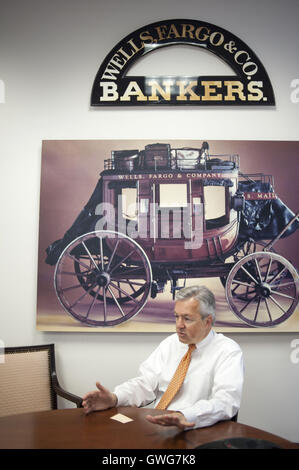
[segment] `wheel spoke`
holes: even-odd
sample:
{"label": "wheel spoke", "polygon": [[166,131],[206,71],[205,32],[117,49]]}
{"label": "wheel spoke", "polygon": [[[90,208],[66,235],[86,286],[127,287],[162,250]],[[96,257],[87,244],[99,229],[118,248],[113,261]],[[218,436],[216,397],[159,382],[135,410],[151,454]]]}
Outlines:
{"label": "wheel spoke", "polygon": [[115,283],[110,282],[110,285],[116,289],[121,293],[122,293],[127,297],[128,297],[136,303],[137,303],[139,302],[135,300],[137,299],[135,299],[130,295],[127,293],[122,289],[114,284]]}
{"label": "wheel spoke", "polygon": [[254,297],[248,301],[246,305],[244,306],[243,307],[240,311],[241,314],[249,305],[252,301],[256,299],[256,296]]}
{"label": "wheel spoke", "polygon": [[97,299],[98,294],[100,289],[100,286],[98,286],[97,290],[92,302],[89,307],[86,315],[86,319],[87,319],[89,315],[92,310]]}
{"label": "wheel spoke", "polygon": [[112,268],[110,272],[110,274],[116,269],[135,252],[135,250],[131,250],[133,251],[129,251],[131,252],[117,264],[114,266]]}
{"label": "wheel spoke", "polygon": [[270,295],[269,297],[281,310],[285,313],[286,313],[286,309],[285,311],[282,306]]}
{"label": "wheel spoke", "polygon": [[262,278],[260,270],[259,265],[256,258],[254,258],[255,263],[259,279],[260,282],[262,282]]}
{"label": "wheel spoke", "polygon": [[268,276],[269,275],[272,263],[272,258],[270,257],[266,273],[265,274],[264,282],[267,282]]}
{"label": "wheel spoke", "polygon": [[252,288],[252,285],[241,281],[239,281],[235,279],[232,281],[232,284],[236,284],[244,286],[251,288]]}
{"label": "wheel spoke", "polygon": [[277,295],[278,295],[282,297],[287,298],[292,300],[296,300],[296,297],[293,297],[289,295],[285,294],[282,293],[277,291],[271,290],[271,293]]}
{"label": "wheel spoke", "polygon": [[106,294],[106,290],[104,286],[103,287],[103,299],[104,303],[103,301],[104,309],[104,322],[108,321],[107,320],[107,305]]}
{"label": "wheel spoke", "polygon": [[257,319],[258,314],[261,301],[261,299],[259,296],[258,301],[255,314],[254,321],[258,320]]}
{"label": "wheel spoke", "polygon": [[107,266],[107,272],[110,268],[110,266],[112,261],[114,257],[118,246],[120,242],[120,240],[117,240],[116,244],[115,245],[111,256],[109,262]]}
{"label": "wheel spoke", "polygon": [[81,284],[78,284],[64,288],[63,288],[60,289],[62,293],[63,291],[63,293],[69,291],[73,289],[78,289],[76,288],[82,287]]}
{"label": "wheel spoke", "polygon": [[89,266],[82,262],[81,259],[79,259],[75,257],[69,253],[67,253],[65,254],[76,262],[80,264],[80,265],[84,267],[89,271],[86,272],[90,272],[94,270]]}
{"label": "wheel spoke", "polygon": [[102,270],[104,270],[104,266],[103,253],[103,244],[102,237],[98,237],[100,238],[100,248],[101,264]]}
{"label": "wheel spoke", "polygon": [[[146,284],[139,282],[126,280],[121,278],[121,279],[117,280],[120,282],[124,283],[129,284],[132,289],[134,290],[134,288],[132,284],[136,284],[135,285],[143,287]],[[116,279],[112,277],[111,280],[111,281],[115,281]]]}
{"label": "wheel spoke", "polygon": [[287,287],[291,285],[294,286],[296,286],[296,281],[289,281],[291,282],[283,283],[279,283],[278,286],[279,288],[283,287]]}
{"label": "wheel spoke", "polygon": [[134,292],[135,294],[137,291],[134,286],[133,284],[139,285],[143,287],[145,285],[143,284],[134,282],[130,281],[132,282],[128,281],[122,281],[129,284],[131,288]]}
{"label": "wheel spoke", "polygon": [[272,318],[269,307],[268,302],[266,297],[264,298],[268,314],[268,315],[270,319],[271,324],[273,320],[272,319]]}
{"label": "wheel spoke", "polygon": [[100,271],[100,270],[97,264],[96,264],[94,259],[88,249],[85,243],[84,242],[83,240],[82,243],[82,244],[88,255],[90,259],[94,265],[97,270]]}
{"label": "wheel spoke", "polygon": [[254,283],[258,285],[258,281],[242,266],[241,265],[241,269],[246,273],[248,277],[252,279]]}
{"label": "wheel spoke", "polygon": [[121,301],[122,296],[122,292],[120,290],[120,283],[118,280],[117,283],[119,290],[119,295]]}
{"label": "wheel spoke", "polygon": [[107,287],[116,304],[118,308],[121,313],[122,316],[125,317],[125,314],[122,309],[120,305],[112,291],[108,285]]}
{"label": "wheel spoke", "polygon": [[232,290],[232,294],[234,295],[236,290],[240,287],[240,285],[236,285]]}
{"label": "wheel spoke", "polygon": [[[232,284],[236,284],[235,287],[231,289],[232,295],[234,295],[238,297],[238,298],[242,300],[245,300],[249,297],[247,296],[255,292],[254,286],[250,284],[236,280],[234,280],[233,279]],[[244,291],[237,293],[236,290],[243,286],[246,287],[245,292],[244,294]]]}
{"label": "wheel spoke", "polygon": [[94,288],[96,284],[94,283],[91,287],[80,296],[70,307],[71,308],[72,308],[83,299],[86,295],[90,293],[90,291]]}
{"label": "wheel spoke", "polygon": [[285,271],[288,269],[285,267],[283,267],[283,269],[274,275],[275,276],[271,279],[269,283],[270,283],[270,286],[274,281],[278,276],[279,276]]}

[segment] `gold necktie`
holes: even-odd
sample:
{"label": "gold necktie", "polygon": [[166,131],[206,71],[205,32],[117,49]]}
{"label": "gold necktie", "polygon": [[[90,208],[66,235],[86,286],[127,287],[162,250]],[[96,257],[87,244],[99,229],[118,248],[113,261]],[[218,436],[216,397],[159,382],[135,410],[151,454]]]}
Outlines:
{"label": "gold necktie", "polygon": [[160,401],[156,407],[156,409],[160,409],[162,410],[166,409],[180,388],[183,383],[185,377],[191,360],[191,355],[193,351],[196,347],[195,344],[189,344],[189,348],[187,352],[183,357],[180,362],[169,384]]}

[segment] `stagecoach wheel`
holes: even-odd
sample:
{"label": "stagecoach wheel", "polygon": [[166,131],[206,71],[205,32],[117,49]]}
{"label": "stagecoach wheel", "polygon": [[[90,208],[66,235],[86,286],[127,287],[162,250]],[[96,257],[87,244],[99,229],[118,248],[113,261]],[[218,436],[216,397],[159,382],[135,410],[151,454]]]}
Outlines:
{"label": "stagecoach wheel", "polygon": [[[230,307],[237,317],[244,321],[247,324],[254,327],[269,327],[277,325],[288,319],[294,311],[298,303],[299,295],[298,281],[299,281],[298,273],[291,263],[281,256],[275,253],[269,252],[258,252],[248,255],[237,262],[231,270],[227,278],[226,289],[226,297]],[[245,295],[248,296],[244,302]]]}
{"label": "stagecoach wheel", "polygon": [[83,235],[71,242],[62,253],[57,263],[54,278],[55,289],[58,299],[65,310],[77,320],[90,326],[102,327],[115,326],[128,320],[139,313],[144,306],[150,293],[152,278],[151,266],[143,249],[132,239],[122,234],[105,230],[91,232]]}
{"label": "stagecoach wheel", "polygon": [[[233,257],[235,262],[252,253],[256,252],[261,251],[265,248],[268,243],[262,240],[261,240],[257,242],[251,239],[244,242],[239,251],[235,253]],[[238,296],[242,300],[246,301],[250,295],[250,291],[248,290],[239,295],[237,291],[233,293],[234,295]],[[227,276],[221,276],[220,280],[224,288],[226,287]],[[275,252],[275,250],[271,248],[271,252]]]}
{"label": "stagecoach wheel", "polygon": [[[79,282],[82,286],[84,290],[88,291],[88,294],[101,300],[104,301],[104,295],[100,295],[97,284],[92,287],[92,277],[86,275],[86,269],[93,271],[94,265],[92,259],[87,255],[84,254],[76,256],[76,261],[74,261],[74,268]],[[132,298],[137,298],[143,292],[145,288],[145,284],[141,286],[135,283],[135,285],[131,283],[132,288],[129,295],[124,295],[123,289],[119,289],[115,292],[115,296],[120,304],[130,301]],[[115,303],[113,297],[106,296],[106,301],[109,303]],[[109,257],[105,258],[109,261]],[[115,261],[117,258],[115,254]],[[118,287],[120,287],[118,280]],[[106,251],[104,248],[104,253]]]}

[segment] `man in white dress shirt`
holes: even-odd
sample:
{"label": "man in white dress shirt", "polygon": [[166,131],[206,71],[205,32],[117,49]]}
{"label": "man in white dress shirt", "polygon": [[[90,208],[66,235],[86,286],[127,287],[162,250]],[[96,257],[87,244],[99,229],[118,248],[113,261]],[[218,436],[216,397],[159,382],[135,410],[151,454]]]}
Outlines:
{"label": "man in white dress shirt", "polygon": [[195,344],[196,348],[192,353],[191,361],[182,386],[168,406],[167,411],[163,410],[159,416],[146,416],[150,422],[165,426],[174,425],[182,429],[188,429],[209,426],[219,421],[232,418],[239,411],[243,384],[243,358],[241,349],[237,343],[221,334],[215,333],[212,328],[215,320],[215,299],[213,293],[204,286],[190,286],[177,292],[174,310],[176,322],[176,333],[169,336],[164,340],[140,367],[138,376],[116,387],[113,393],[97,382],[97,390],[86,394],[83,398],[83,406],[86,414],[116,406],[144,406],[154,401],[154,407],[158,404],[178,366],[180,361],[187,351],[190,344]]}

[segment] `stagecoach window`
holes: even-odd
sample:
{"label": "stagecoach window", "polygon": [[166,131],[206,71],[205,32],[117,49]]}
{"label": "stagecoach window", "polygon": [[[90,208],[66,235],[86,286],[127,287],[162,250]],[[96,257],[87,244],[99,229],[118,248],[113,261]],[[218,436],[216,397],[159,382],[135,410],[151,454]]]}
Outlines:
{"label": "stagecoach window", "polygon": [[159,187],[160,191],[160,195],[159,206],[162,207],[187,207],[187,184],[160,184]]}
{"label": "stagecoach window", "polygon": [[223,186],[204,186],[204,204],[205,218],[207,226],[207,229],[212,228],[215,226],[221,226],[225,222],[226,212],[226,188]]}
{"label": "stagecoach window", "polygon": [[122,188],[121,193],[121,203],[122,217],[126,219],[135,220],[137,220],[137,191],[136,187],[132,188]]}

